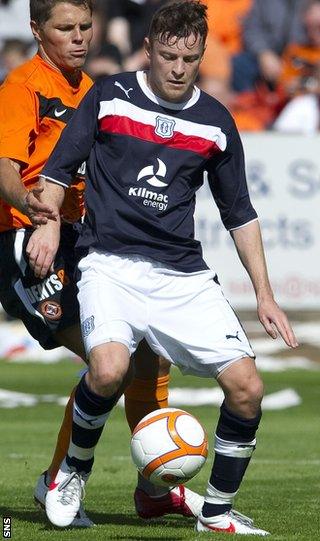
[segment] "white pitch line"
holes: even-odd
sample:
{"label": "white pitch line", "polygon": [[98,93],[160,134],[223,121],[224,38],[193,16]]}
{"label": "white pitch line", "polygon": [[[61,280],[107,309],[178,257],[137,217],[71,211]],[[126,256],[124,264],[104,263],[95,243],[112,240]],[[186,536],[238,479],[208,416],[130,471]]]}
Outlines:
{"label": "white pitch line", "polygon": [[302,399],[294,389],[286,389],[267,395],[263,398],[262,405],[262,410],[281,410],[300,405],[302,403]]}
{"label": "white pitch line", "polygon": [[313,370],[317,371],[320,370],[320,364],[312,361],[304,357],[296,356],[285,358],[277,357],[273,357],[265,355],[257,355],[256,364],[259,370],[267,372],[282,372],[289,369],[296,369]]}
{"label": "white pitch line", "polygon": [[[207,405],[220,407],[224,396],[221,388],[215,387],[213,388],[172,388],[169,392],[169,404],[176,407],[187,406],[202,406]],[[21,393],[0,389],[0,408],[10,409],[17,407],[29,407],[34,406],[40,403],[53,403],[64,406],[68,400],[68,397],[60,397],[53,395],[34,395],[25,393]],[[274,410],[278,410],[296,406],[301,403],[301,398],[294,389],[285,389],[265,396],[262,403],[262,409]],[[119,401],[119,405],[123,407],[124,402],[123,398]]]}
{"label": "white pitch line", "polygon": [[36,405],[39,401],[37,396],[29,394],[17,392],[9,391],[4,389],[0,389],[0,408],[12,409],[18,406],[26,406],[28,407]]}

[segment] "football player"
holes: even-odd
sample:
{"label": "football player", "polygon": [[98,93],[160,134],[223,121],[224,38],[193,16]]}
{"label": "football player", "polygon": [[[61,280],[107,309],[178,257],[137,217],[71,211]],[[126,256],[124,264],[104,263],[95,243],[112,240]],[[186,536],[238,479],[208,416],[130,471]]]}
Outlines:
{"label": "football player", "polygon": [[[79,323],[79,311],[77,299],[77,288],[73,278],[75,263],[74,248],[84,211],[83,197],[85,168],[82,164],[73,177],[72,184],[66,192],[61,212],[61,242],[53,265],[47,275],[39,279],[29,266],[26,248],[34,227],[46,221],[45,212],[49,209],[38,200],[42,189],[38,182],[38,176],[60,135],[93,82],[81,69],[85,61],[92,34],[92,0],[30,0],[31,28],[38,46],[38,52],[33,58],[10,73],[0,90],[0,247],[1,251],[0,272],[0,300],[7,313],[22,320],[29,332],[46,349],[64,345],[85,360]],[[167,406],[169,370],[167,361],[158,358],[145,344],[141,344],[135,376],[125,396],[127,420],[132,430],[144,415],[157,408]],[[192,516],[200,512],[203,498],[182,486],[167,490],[153,485],[140,476],[134,496],[137,513],[147,519],[172,512]],[[73,393],[68,403],[52,463],[40,477],[35,490],[35,499],[43,505],[50,482],[54,477],[69,446],[73,409]],[[81,507],[72,525],[89,526],[93,524]]]}
{"label": "football player", "polygon": [[[202,185],[205,172],[224,225],[231,233],[241,260],[251,279],[257,298],[258,316],[268,334],[275,339],[278,332],[289,347],[297,347],[297,341],[286,316],[275,301],[268,277],[257,215],[250,201],[246,181],[242,145],[234,122],[229,112],[216,100],[198,89],[195,83],[204,51],[207,32],[206,6],[199,0],[177,1],[164,5],[154,16],[145,45],[146,54],[150,61],[150,70],[115,75],[101,79],[89,91],[63,133],[42,173],[46,181],[42,200],[57,217],[64,194],[80,164],[87,159],[86,215],[78,245],[82,251],[78,280],[82,334],[90,368],[76,388],[70,446],[46,498],[46,511],[51,523],[64,527],[72,521],[79,507],[84,486],[92,467],[95,447],[130,368],[130,357],[144,337],[156,353],[168,359],[183,372],[216,379],[224,393],[214,442],[215,457],[202,508],[196,527],[198,531],[264,535],[269,533],[254,526],[252,521],[233,510],[233,502],[256,445],[256,432],[260,423],[263,385],[255,365],[253,351],[241,325],[223,294],[216,273],[208,268],[202,256],[201,244],[194,238],[193,217],[196,191]],[[48,212],[48,222],[37,229],[29,240],[27,251],[36,275],[44,278],[56,253],[60,231],[59,218],[52,220]]]}

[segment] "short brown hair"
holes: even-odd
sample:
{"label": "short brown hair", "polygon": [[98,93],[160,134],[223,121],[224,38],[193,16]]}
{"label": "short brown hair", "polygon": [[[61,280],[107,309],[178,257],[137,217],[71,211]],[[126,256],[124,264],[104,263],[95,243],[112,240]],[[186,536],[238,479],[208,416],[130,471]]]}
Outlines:
{"label": "short brown hair", "polygon": [[151,44],[154,39],[164,44],[175,38],[179,39],[183,38],[186,39],[193,34],[196,40],[200,36],[204,45],[206,40],[208,31],[207,16],[207,6],[199,0],[176,0],[165,4],[155,13],[151,22],[148,37]]}
{"label": "short brown hair", "polygon": [[30,0],[30,19],[36,22],[40,26],[50,19],[52,10],[58,3],[65,2],[78,6],[82,6],[90,9],[92,14],[93,8],[93,0]]}

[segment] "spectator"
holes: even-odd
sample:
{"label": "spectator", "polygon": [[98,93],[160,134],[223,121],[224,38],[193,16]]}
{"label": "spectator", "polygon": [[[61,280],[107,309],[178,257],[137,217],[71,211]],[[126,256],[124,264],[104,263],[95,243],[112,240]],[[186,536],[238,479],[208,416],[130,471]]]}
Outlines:
{"label": "spectator", "polygon": [[107,36],[107,40],[118,48],[122,58],[122,68],[126,71],[132,71],[144,68],[146,64],[145,54],[142,46],[144,38],[148,31],[149,25],[153,15],[160,6],[165,3],[165,0],[109,0],[105,5],[108,19]]}
{"label": "spectator", "polygon": [[93,37],[85,66],[85,71],[94,79],[107,75],[112,75],[121,71],[122,71],[121,62],[122,60],[121,55],[117,47],[109,42],[108,42],[106,34],[107,24],[107,12],[108,2],[105,0],[96,0],[93,15]]}
{"label": "spectator", "polygon": [[208,10],[208,24],[209,30],[207,44],[206,53],[202,62],[200,71],[201,79],[201,88],[221,101],[226,105],[230,105],[230,100],[232,99],[233,71],[232,65],[233,57],[241,52],[243,48],[242,35],[242,27],[243,21],[251,6],[253,0],[207,0]]}
{"label": "spectator", "polygon": [[281,72],[281,54],[288,43],[303,43],[305,39],[305,34],[302,22],[302,11],[306,0],[254,0],[252,7],[245,22],[243,36],[245,52],[237,57],[234,64],[235,74],[234,83],[236,91],[245,91],[253,88],[259,76],[272,87],[276,84]]}
{"label": "spectator", "polygon": [[265,2],[261,0],[254,0],[251,10],[244,24],[244,52],[234,58],[234,88],[240,93],[232,104],[232,111],[239,130],[255,131],[268,128],[272,125],[281,107],[281,100],[278,90],[278,85],[282,74],[285,61],[284,51],[289,43],[301,44],[306,43],[306,34],[303,15],[306,8],[306,0],[269,0]]}
{"label": "spectator", "polygon": [[282,72],[279,79],[278,92],[279,97],[284,107],[274,124],[273,128],[279,131],[285,132],[306,133],[313,133],[319,129],[319,105],[320,83],[320,0],[310,0],[307,4],[303,19],[307,40],[305,44],[289,44],[283,54],[283,65]]}
{"label": "spectator", "polygon": [[142,47],[144,37],[147,32],[152,17],[157,8],[167,0],[96,0],[94,18],[94,37],[88,57],[85,68],[92,78],[96,79],[101,76],[114,74],[124,70],[130,71],[146,67],[146,58]]}
{"label": "spectator", "polygon": [[9,39],[5,41],[0,54],[0,84],[9,72],[13,69],[17,67],[27,60],[30,56],[30,49],[29,45],[22,41],[18,39]]}

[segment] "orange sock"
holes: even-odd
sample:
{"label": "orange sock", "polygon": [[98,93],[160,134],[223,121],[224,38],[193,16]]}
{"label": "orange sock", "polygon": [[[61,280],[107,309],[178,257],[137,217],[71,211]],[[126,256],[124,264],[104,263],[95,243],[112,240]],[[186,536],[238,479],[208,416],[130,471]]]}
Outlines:
{"label": "orange sock", "polygon": [[145,380],[137,378],[134,378],[132,382],[125,392],[125,410],[127,421],[132,432],[142,417],[157,409],[168,407],[168,392],[169,374],[158,378]]}
{"label": "orange sock", "polygon": [[76,387],[72,391],[69,399],[65,409],[65,412],[62,424],[60,428],[52,461],[48,469],[48,473],[51,479],[54,479],[59,469],[61,463],[67,453],[69,446],[72,428],[74,396]]}

